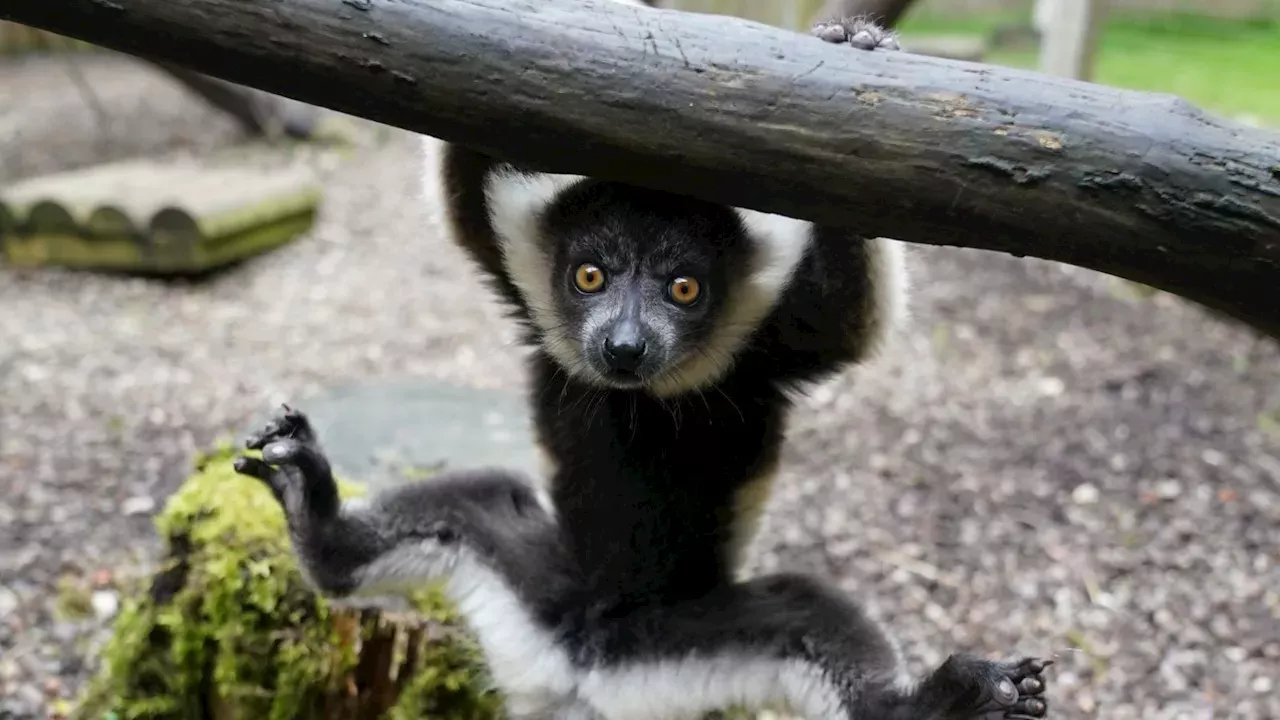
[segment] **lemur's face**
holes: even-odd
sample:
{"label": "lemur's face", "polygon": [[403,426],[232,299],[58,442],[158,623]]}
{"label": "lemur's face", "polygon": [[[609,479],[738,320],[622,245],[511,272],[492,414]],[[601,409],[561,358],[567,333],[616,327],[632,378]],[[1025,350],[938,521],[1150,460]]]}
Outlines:
{"label": "lemur's face", "polygon": [[710,340],[717,325],[723,318],[729,278],[745,266],[747,250],[740,223],[733,210],[675,196],[607,183],[584,183],[567,190],[543,215],[544,236],[557,239],[550,265],[552,296],[556,312],[579,360],[578,370],[611,387],[632,388],[647,385],[662,377],[678,380],[681,366],[687,359],[716,350]]}

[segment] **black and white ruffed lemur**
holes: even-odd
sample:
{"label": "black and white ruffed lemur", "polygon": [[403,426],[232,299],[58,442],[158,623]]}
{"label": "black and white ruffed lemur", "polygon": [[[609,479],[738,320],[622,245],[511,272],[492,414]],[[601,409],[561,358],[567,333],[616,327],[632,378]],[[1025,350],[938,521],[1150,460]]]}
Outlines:
{"label": "black and white ruffed lemur", "polygon": [[[465,148],[447,145],[438,168],[453,237],[492,281],[527,333],[536,436],[548,461],[545,490],[503,471],[466,471],[393,490],[361,503],[339,503],[322,453],[302,414],[289,412],[249,443],[264,450],[264,461],[241,459],[240,469],[273,485],[286,509],[294,544],[310,577],[328,594],[374,593],[442,578],[477,634],[512,716],[632,720],[688,718],[731,705],[757,707],[779,701],[807,718],[982,720],[1044,717],[1044,660],[997,662],[957,653],[917,683],[903,676],[900,658],[882,630],[850,600],[814,579],[784,573],[740,582],[734,576],[776,473],[791,390],[868,358],[905,315],[907,285],[903,252],[893,240],[860,237],[856,232],[591,178],[530,172]],[[864,49],[898,49],[892,35],[863,20],[818,24],[814,36]]]}

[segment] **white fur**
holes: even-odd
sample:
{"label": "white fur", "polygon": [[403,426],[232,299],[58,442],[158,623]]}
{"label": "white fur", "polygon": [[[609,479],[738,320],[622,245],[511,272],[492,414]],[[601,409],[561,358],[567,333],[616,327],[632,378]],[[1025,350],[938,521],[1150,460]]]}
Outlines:
{"label": "white fur", "polygon": [[905,326],[910,318],[909,298],[910,278],[904,243],[886,238],[875,238],[868,241],[871,264],[872,291],[874,296],[875,317],[878,327],[872,329],[870,336],[877,344],[867,349],[872,352],[884,350],[886,345],[893,339],[893,334]]}
{"label": "white fur", "polygon": [[453,568],[445,587],[478,639],[495,683],[505,694],[510,714],[517,717],[554,715],[559,718],[603,718],[607,720],[695,720],[708,712],[740,704],[754,710],[778,704],[814,720],[841,717],[840,700],[820,669],[802,661],[756,658],[742,654],[693,655],[661,661],[639,661],[617,667],[576,669],[552,635],[534,621],[506,581],[490,569],[464,554]]}
{"label": "white fur", "polygon": [[821,670],[803,661],[753,657],[742,653],[695,654],[656,661],[638,661],[610,667],[578,668],[548,630],[536,622],[507,581],[466,549],[456,552],[428,542],[396,549],[361,571],[360,595],[372,595],[418,588],[425,582],[439,580],[478,641],[493,683],[503,694],[512,718],[554,718],[565,720],[695,720],[708,712],[741,705],[754,710],[776,705],[815,720],[841,717],[839,697]]}
{"label": "white fur", "polygon": [[543,332],[545,349],[567,370],[576,375],[591,374],[590,370],[581,360],[580,344],[566,329],[555,309],[554,300],[552,260],[538,227],[541,214],[557,195],[584,178],[576,175],[554,174],[527,174],[515,172],[497,172],[488,175],[484,189],[492,223],[499,243],[505,268],[528,306],[532,321]]}
{"label": "white fur", "polygon": [[718,654],[707,656],[691,655],[684,658],[653,662],[637,662],[618,668],[598,669],[587,672],[579,689],[580,697],[595,708],[608,720],[693,720],[713,710],[723,710],[735,705],[757,710],[778,705],[812,720],[823,720],[842,717],[839,699],[819,669],[801,661],[755,658],[738,654]]}
{"label": "white fur", "polygon": [[379,557],[373,562],[361,568],[356,575],[358,594],[368,596],[404,594],[419,589],[424,581],[446,577],[453,571],[457,559],[456,554],[443,552],[435,542],[424,541],[414,545],[402,545]]}
{"label": "white fur", "polygon": [[576,674],[567,654],[546,629],[537,623],[506,581],[490,568],[463,551],[454,569],[446,579],[446,592],[475,634],[494,682],[504,693],[508,711],[514,718],[544,715],[552,708],[562,704],[572,696],[576,683]]}

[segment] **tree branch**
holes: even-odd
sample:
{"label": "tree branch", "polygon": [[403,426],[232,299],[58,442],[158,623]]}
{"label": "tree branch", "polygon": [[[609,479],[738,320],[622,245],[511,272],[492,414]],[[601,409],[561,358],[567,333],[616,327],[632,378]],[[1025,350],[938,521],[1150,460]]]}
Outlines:
{"label": "tree branch", "polygon": [[248,87],[239,86],[219,79],[191,71],[180,65],[169,62],[153,62],[153,66],[165,72],[216,108],[231,116],[240,126],[243,131],[254,137],[273,137],[282,133],[294,138],[305,139],[311,136],[319,119],[318,109],[312,106],[292,102],[285,98]]}
{"label": "tree branch", "polygon": [[540,169],[600,176],[919,243],[966,246],[1045,258],[1108,272],[1192,298],[1280,338],[1280,135],[1213,118],[1176,97],[1127,91],[1034,73],[903,53],[860,51],[737,18],[632,7],[594,0],[4,0],[0,16],[308,102],[463,144]]}

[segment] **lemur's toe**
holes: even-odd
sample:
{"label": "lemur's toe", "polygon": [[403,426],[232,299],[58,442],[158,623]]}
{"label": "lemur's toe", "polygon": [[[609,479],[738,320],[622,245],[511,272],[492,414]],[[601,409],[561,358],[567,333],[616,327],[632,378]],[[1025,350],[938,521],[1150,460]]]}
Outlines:
{"label": "lemur's toe", "polygon": [[232,465],[233,469],[239,474],[255,478],[267,485],[279,500],[283,498],[285,480],[279,471],[260,459],[246,456],[241,456],[234,459]]}
{"label": "lemur's toe", "polygon": [[307,443],[314,442],[315,436],[308,419],[304,413],[286,404],[282,406],[284,412],[267,423],[262,430],[249,436],[245,444],[248,449],[260,450],[267,444],[278,439],[291,438]]}
{"label": "lemur's toe", "polygon": [[293,438],[283,438],[267,444],[263,449],[263,459],[270,464],[290,467],[300,474],[310,484],[314,483],[329,484],[333,483],[332,471],[325,455],[314,443]]}
{"label": "lemur's toe", "polygon": [[1017,701],[1012,708],[1003,715],[1006,720],[1025,720],[1033,718],[1041,718],[1045,717],[1047,710],[1047,704],[1044,700],[1037,698],[1022,698]]}
{"label": "lemur's toe", "polygon": [[1055,661],[1038,658],[1025,658],[1018,662],[1015,671],[1021,677],[1026,677],[1040,675],[1046,669],[1055,663]]}
{"label": "lemur's toe", "polygon": [[869,50],[875,49],[879,44],[879,40],[870,32],[864,30],[849,36],[849,44],[860,49]]}
{"label": "lemur's toe", "polygon": [[260,450],[264,445],[282,434],[284,427],[283,423],[278,420],[272,420],[266,424],[262,430],[256,433],[250,434],[246,440],[245,445],[247,449],[256,450]]}
{"label": "lemur's toe", "polygon": [[273,464],[294,464],[304,450],[304,444],[290,438],[286,438],[273,441],[262,448],[263,458],[266,462]]}
{"label": "lemur's toe", "polygon": [[289,436],[307,443],[314,442],[315,435],[308,417],[301,411],[286,404],[282,405],[285,412],[283,418],[289,426]]}
{"label": "lemur's toe", "polygon": [[846,41],[848,37],[846,30],[840,23],[832,22],[821,22],[814,25],[810,30],[810,34],[823,40],[823,41],[835,44],[841,43]]}
{"label": "lemur's toe", "polygon": [[245,456],[235,457],[232,465],[235,472],[264,481],[270,481],[271,475],[276,471],[266,463],[259,459]]}
{"label": "lemur's toe", "polygon": [[1018,698],[1003,716],[1005,720],[1032,720],[1045,717],[1048,705],[1044,695],[1047,683],[1042,674],[1054,661],[1037,658],[1025,658],[1009,665],[1008,678],[1017,684]]}

